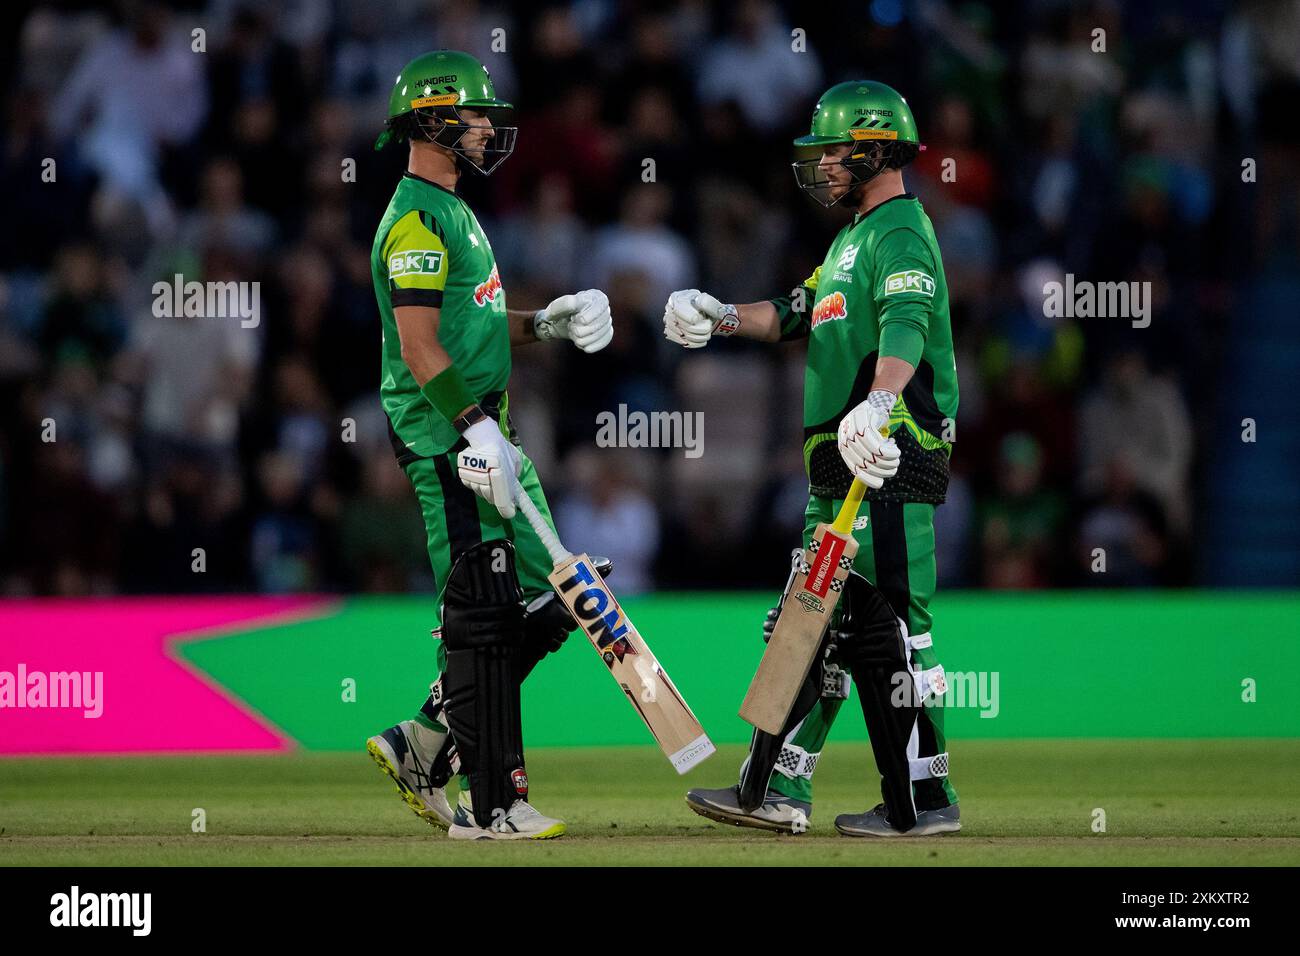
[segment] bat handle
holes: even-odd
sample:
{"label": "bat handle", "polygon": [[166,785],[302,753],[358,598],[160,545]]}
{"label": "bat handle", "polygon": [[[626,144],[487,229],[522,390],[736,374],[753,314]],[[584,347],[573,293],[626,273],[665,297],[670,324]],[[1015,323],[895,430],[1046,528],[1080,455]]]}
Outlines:
{"label": "bat handle", "polygon": [[537,507],[525,491],[520,488],[516,504],[540,539],[547,550],[554,565],[558,566],[572,557],[571,552],[564,548],[556,535],[541,515]]}
{"label": "bat handle", "polygon": [[832,525],[832,530],[841,535],[847,535],[851,533],[853,524],[867,488],[866,484],[859,479],[855,477],[845,500]]}

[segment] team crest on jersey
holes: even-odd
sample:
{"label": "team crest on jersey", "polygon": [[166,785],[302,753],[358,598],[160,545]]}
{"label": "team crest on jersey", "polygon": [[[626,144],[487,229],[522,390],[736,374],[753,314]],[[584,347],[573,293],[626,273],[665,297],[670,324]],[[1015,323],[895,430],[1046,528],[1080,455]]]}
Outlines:
{"label": "team crest on jersey", "polygon": [[910,270],[892,274],[885,278],[885,296],[907,293],[918,293],[932,298],[935,291],[935,280],[927,274],[918,270]]}
{"label": "team crest on jersey", "polygon": [[838,260],[836,268],[840,270],[851,270],[854,266],[859,249],[859,244],[849,244],[844,247]]}
{"label": "team crest on jersey", "polygon": [[443,252],[439,250],[410,250],[396,253],[389,257],[389,276],[394,277],[410,274],[436,274],[441,271],[444,258]]}
{"label": "team crest on jersey", "polygon": [[474,294],[475,304],[481,307],[488,303],[494,302],[502,287],[496,266],[494,266],[487,279],[475,287]]}
{"label": "team crest on jersey", "polygon": [[818,300],[813,309],[811,320],[811,328],[815,328],[822,323],[846,318],[847,314],[845,295],[841,292],[837,291]]}

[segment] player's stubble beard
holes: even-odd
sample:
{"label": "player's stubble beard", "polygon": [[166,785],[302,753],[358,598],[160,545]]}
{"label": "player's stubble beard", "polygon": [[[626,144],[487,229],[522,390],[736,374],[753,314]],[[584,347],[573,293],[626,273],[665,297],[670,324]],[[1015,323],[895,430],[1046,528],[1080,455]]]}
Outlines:
{"label": "player's stubble beard", "polygon": [[464,147],[464,156],[481,168],[486,164],[486,149],[495,136],[490,127],[479,127],[475,126],[466,131],[463,138],[469,140]]}
{"label": "player's stubble beard", "polygon": [[885,169],[870,179],[849,188],[858,192],[848,195],[850,207],[859,215],[865,214],[887,200],[906,192],[900,171],[895,169]]}
{"label": "player's stubble beard", "polygon": [[455,153],[432,142],[417,142],[413,140],[410,145],[410,154],[408,160],[408,171],[422,178],[454,191],[462,172]]}

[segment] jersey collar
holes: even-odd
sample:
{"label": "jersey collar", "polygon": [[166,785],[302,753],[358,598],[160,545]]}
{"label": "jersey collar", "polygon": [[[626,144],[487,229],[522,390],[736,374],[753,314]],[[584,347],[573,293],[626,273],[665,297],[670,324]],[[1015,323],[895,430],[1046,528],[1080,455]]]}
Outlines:
{"label": "jersey collar", "polygon": [[853,223],[855,225],[871,215],[888,203],[897,200],[912,200],[917,198],[916,194],[909,192],[905,192],[891,197],[883,201],[872,207],[865,214],[855,212]]}
{"label": "jersey collar", "polygon": [[403,172],[403,177],[415,180],[445,192],[452,196],[456,196],[455,192],[436,182],[432,181],[413,173],[408,170]]}

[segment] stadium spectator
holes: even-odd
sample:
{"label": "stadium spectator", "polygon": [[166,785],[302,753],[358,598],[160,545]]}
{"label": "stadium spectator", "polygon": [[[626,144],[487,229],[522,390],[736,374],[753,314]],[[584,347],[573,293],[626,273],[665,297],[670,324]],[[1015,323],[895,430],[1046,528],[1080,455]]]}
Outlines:
{"label": "stadium spectator", "polygon": [[[947,583],[1012,587],[1188,584],[1205,517],[1192,504],[1212,490],[1195,457],[1215,453],[1210,423],[1191,420],[1192,385],[1214,380],[1237,336],[1227,325],[1265,274],[1279,303],[1300,275],[1294,123],[1300,17],[1257,2],[1160,18],[1112,4],[1028,4],[1013,23],[982,3],[839,4],[822,20],[791,1],[748,0],[727,9],[698,3],[497,5],[396,3],[379,16],[363,5],[199,0],[179,13],[149,0],[109,13],[37,2],[12,39],[0,152],[8,229],[0,241],[0,592],[27,593],[433,588],[389,482],[397,474],[377,401],[378,327],[370,284],[370,241],[401,160],[371,150],[395,70],[413,54],[435,45],[466,46],[484,59],[505,96],[520,106],[520,147],[485,192],[470,179],[463,194],[490,228],[511,307],[539,307],[568,287],[601,284],[612,302],[617,334],[597,363],[575,352],[520,364],[510,410],[539,454],[573,462],[585,494],[556,495],[562,530],[576,547],[616,551],[621,591],[702,584],[681,572],[698,558],[718,567],[709,585],[773,587],[793,528],[782,504],[798,485],[800,344],[757,355],[743,345],[701,358],[666,352],[654,327],[668,290],[701,284],[735,302],[780,294],[810,275],[841,219],[804,201],[790,177],[791,137],[806,131],[813,96],[829,81],[870,73],[908,93],[929,148],[906,174],[939,231],[950,288],[962,396],[950,499],[937,515],[939,568]],[[616,409],[669,410],[721,393],[704,457],[681,470],[660,451],[630,467],[615,449],[592,449],[595,414]],[[1065,277],[1151,283],[1152,325],[1046,315],[1043,286]],[[179,273],[187,280],[260,283],[260,321],[156,315],[152,286]],[[1244,155],[1258,160],[1259,184],[1238,181]],[[1295,339],[1273,338],[1260,348],[1285,356]],[[1094,549],[1107,551],[1106,575],[1091,571]],[[192,50],[194,27],[205,26],[207,53]],[[1094,29],[1105,29],[1107,53],[1094,52]],[[205,551],[206,571],[192,571],[194,548]],[[57,424],[57,442],[42,441],[44,422]],[[1295,435],[1289,415],[1268,422]]]}

